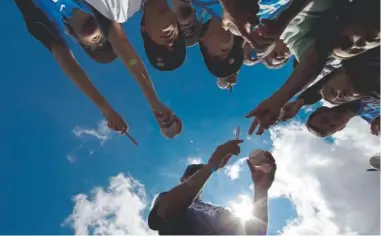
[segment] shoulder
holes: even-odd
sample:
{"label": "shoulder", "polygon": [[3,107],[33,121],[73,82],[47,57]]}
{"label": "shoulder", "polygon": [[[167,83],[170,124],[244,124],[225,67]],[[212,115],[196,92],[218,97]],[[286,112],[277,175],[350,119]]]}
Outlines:
{"label": "shoulder", "polygon": [[110,20],[114,21],[118,23],[123,23],[127,21],[130,17],[140,10],[142,0],[84,0],[88,3],[103,15]]}
{"label": "shoulder", "polygon": [[163,220],[160,217],[157,212],[158,205],[160,204],[160,200],[161,200],[164,195],[165,197],[166,192],[163,192],[156,196],[156,198],[152,201],[155,203],[153,203],[149,213],[148,220],[148,224],[151,229],[156,230],[158,229]]}

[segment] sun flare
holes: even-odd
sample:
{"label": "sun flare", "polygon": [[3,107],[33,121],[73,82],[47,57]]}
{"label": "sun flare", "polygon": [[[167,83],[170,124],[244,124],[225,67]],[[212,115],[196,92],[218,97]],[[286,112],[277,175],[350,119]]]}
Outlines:
{"label": "sun flare", "polygon": [[253,199],[246,195],[239,195],[237,199],[234,201],[229,202],[229,207],[233,213],[234,214],[242,220],[244,221],[249,220],[252,216],[252,211],[253,207],[252,203]]}

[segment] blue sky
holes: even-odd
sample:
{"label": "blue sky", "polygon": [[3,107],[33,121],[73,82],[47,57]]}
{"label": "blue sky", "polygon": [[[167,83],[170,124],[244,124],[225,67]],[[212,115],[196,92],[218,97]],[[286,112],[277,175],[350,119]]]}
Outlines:
{"label": "blue sky", "polygon": [[[131,176],[145,186],[147,204],[158,193],[166,190],[176,184],[190,157],[206,160],[218,145],[234,137],[233,130],[239,125],[245,136],[250,122],[243,117],[262,100],[279,88],[291,71],[291,64],[280,70],[268,70],[261,65],[253,67],[242,67],[238,84],[231,93],[219,90],[214,79],[205,69],[198,46],[188,49],[185,64],[175,72],[158,72],[150,66],[144,53],[139,30],[140,14],[124,25],[125,31],[144,61],[160,98],[183,120],[184,130],[180,136],[172,140],[163,138],[145,99],[137,85],[119,60],[107,65],[99,65],[90,60],[77,45],[73,44],[73,50],[78,60],[100,91],[129,124],[131,133],[141,145],[136,147],[125,137],[110,134],[102,146],[98,139],[88,135],[76,136],[72,130],[94,129],[103,118],[97,109],[62,72],[48,51],[37,41],[28,34],[21,16],[12,2],[2,3],[2,20],[13,24],[3,24],[0,39],[2,73],[0,83],[0,94],[2,113],[0,120],[0,186],[2,190],[0,196],[0,234],[73,234],[73,228],[60,225],[73,210],[72,197],[80,193],[89,194],[97,186],[105,188],[109,185],[109,178],[120,173]],[[240,177],[233,181],[222,171],[211,179],[203,194],[205,200],[221,205],[236,198],[240,194],[252,195],[249,187],[251,183],[248,170],[243,164]],[[283,228],[289,220],[296,217],[296,211],[291,201],[285,198],[270,199],[270,233],[275,233]],[[241,157],[246,156],[253,149],[260,148],[271,149],[272,140],[267,132],[263,137],[254,137],[243,144]],[[150,204],[142,213],[145,218]],[[73,157],[73,164],[68,161],[67,156]]]}

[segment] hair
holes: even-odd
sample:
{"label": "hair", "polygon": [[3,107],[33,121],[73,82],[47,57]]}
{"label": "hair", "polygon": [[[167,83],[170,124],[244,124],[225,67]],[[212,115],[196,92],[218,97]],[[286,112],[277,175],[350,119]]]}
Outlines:
{"label": "hair", "polygon": [[193,175],[200,170],[206,165],[202,164],[190,164],[192,165],[188,165],[184,172],[183,176],[182,176],[183,178],[188,177]]}
{"label": "hair", "polygon": [[349,2],[348,8],[345,12],[341,17],[341,22],[346,25],[359,23],[365,26],[376,27],[380,27],[379,13],[380,5],[380,0],[370,0],[366,1],[362,0],[355,0],[350,3]]}
{"label": "hair", "polygon": [[308,118],[306,124],[306,126],[309,132],[319,137],[326,137],[334,133],[336,131],[326,131],[326,132],[322,130],[321,129],[319,126],[312,125],[312,121],[316,116],[321,114],[327,110],[328,109],[330,108],[326,107],[318,107]]}

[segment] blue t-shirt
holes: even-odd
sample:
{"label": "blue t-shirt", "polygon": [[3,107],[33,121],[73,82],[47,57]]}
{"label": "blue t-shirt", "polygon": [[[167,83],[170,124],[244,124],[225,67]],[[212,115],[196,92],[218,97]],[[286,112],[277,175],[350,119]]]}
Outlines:
{"label": "blue t-shirt", "polygon": [[162,221],[157,215],[156,210],[161,198],[162,194],[156,199],[153,209],[152,209],[148,220],[151,229],[159,231],[159,234],[166,234],[205,235],[241,235],[245,234],[244,226],[240,219],[235,216],[228,210],[222,207],[206,203],[202,201],[194,201],[189,207],[184,218],[174,220]]}
{"label": "blue t-shirt", "polygon": [[372,97],[361,99],[349,103],[349,106],[352,112],[353,112],[369,123],[370,123],[376,118],[381,115],[380,114],[380,100]]}
{"label": "blue t-shirt", "polygon": [[94,15],[92,10],[90,6],[86,2],[82,0],[33,0],[33,3],[44,12],[49,19],[57,28],[59,33],[59,37],[64,40],[66,31],[66,19],[71,18],[74,10],[79,10],[87,13],[91,15]]}

